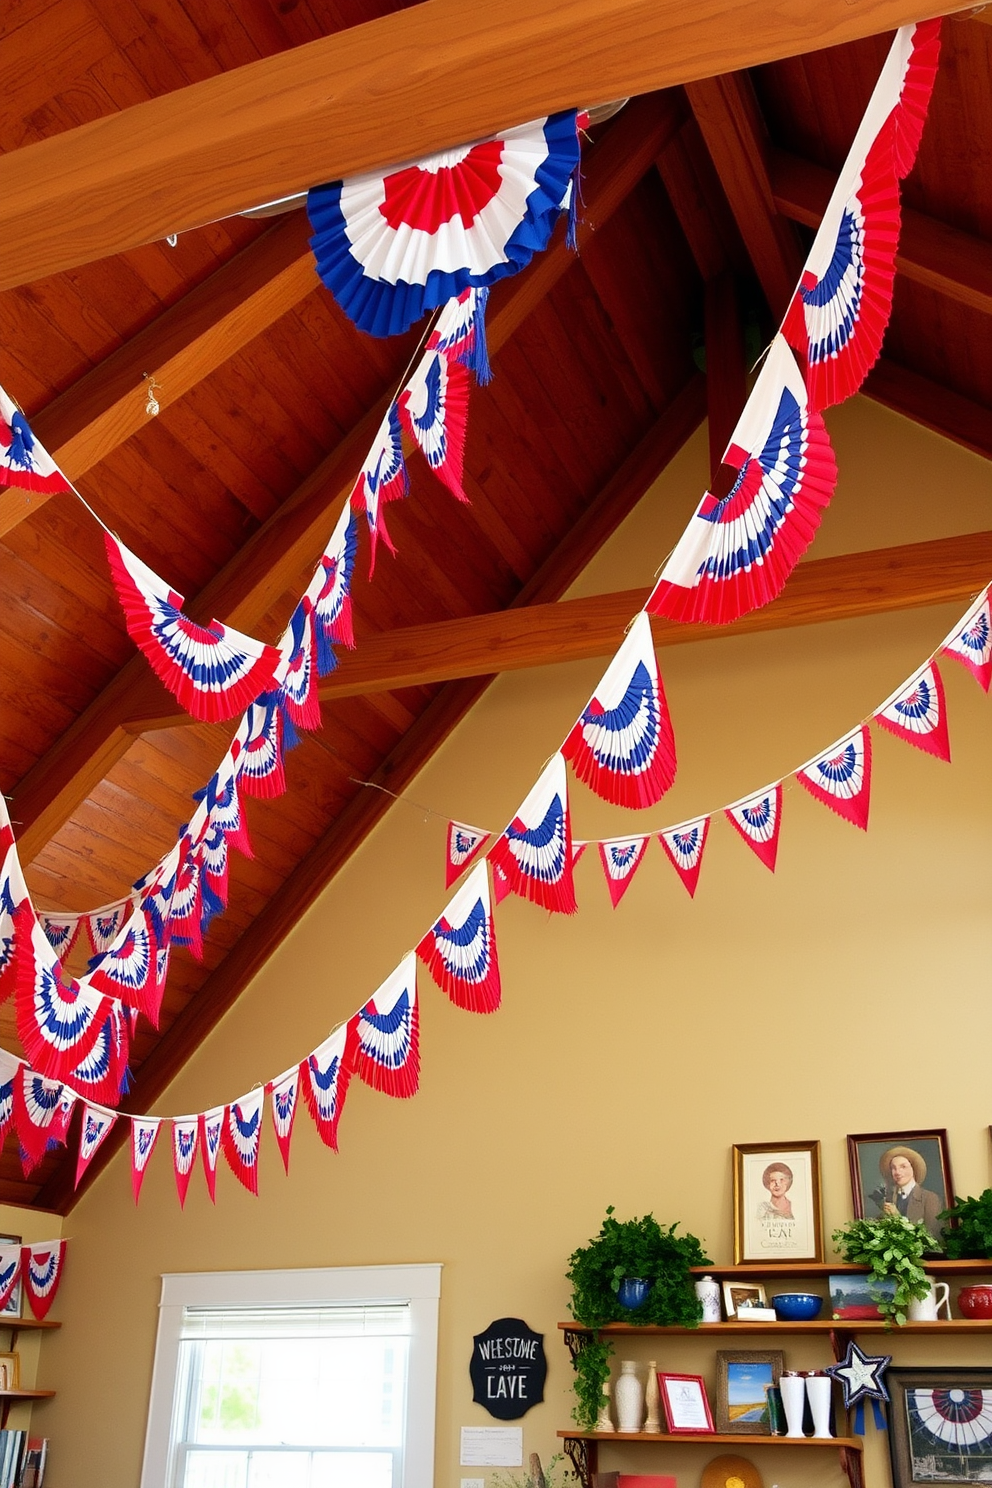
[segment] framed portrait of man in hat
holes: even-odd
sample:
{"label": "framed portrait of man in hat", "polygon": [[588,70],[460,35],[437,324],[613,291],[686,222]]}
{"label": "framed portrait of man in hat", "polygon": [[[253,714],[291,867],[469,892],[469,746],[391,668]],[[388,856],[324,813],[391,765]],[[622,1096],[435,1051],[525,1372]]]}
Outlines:
{"label": "framed portrait of man in hat", "polygon": [[936,1217],[954,1201],[946,1130],[932,1130],[903,1133],[881,1133],[847,1136],[854,1209],[856,1218],[878,1218],[888,1214],[902,1214],[912,1221],[924,1223],[939,1248],[941,1242],[941,1228]]}

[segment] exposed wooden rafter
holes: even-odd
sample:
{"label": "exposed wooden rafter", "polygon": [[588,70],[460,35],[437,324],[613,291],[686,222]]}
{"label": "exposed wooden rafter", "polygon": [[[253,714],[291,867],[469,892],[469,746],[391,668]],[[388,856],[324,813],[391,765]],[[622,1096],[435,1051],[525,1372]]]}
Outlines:
{"label": "exposed wooden rafter", "polygon": [[940,0],[795,0],[787,7],[770,7],[761,0],[736,0],[730,7],[707,0],[541,0],[504,0],[497,6],[466,6],[463,0],[429,1],[237,68],[10,153],[0,163],[0,287],[9,287],[185,230],[313,184],[448,148],[555,109],[603,102],[827,47],[941,13]]}
{"label": "exposed wooden rafter", "polygon": [[[204,622],[214,615],[250,633],[321,553],[388,405],[388,395],[375,406],[186,608],[193,617]],[[11,810],[19,825],[19,847],[23,862],[30,862],[129,748],[133,736],[125,726],[131,717],[168,715],[174,705],[141,656],[135,656],[16,787]],[[605,221],[649,169],[671,133],[683,120],[683,107],[677,95],[656,95],[634,101],[590,152],[587,160],[583,234]],[[527,271],[494,290],[488,321],[489,346],[493,356],[575,259],[561,238]],[[540,296],[531,286],[532,277],[539,282]]]}

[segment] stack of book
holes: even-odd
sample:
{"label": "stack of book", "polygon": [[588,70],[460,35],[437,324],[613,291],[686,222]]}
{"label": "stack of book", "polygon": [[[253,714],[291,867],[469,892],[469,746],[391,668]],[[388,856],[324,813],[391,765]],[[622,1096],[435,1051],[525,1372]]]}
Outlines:
{"label": "stack of book", "polygon": [[0,1433],[0,1488],[42,1488],[48,1444],[47,1439],[28,1437],[27,1431],[3,1429]]}
{"label": "stack of book", "polygon": [[48,1447],[48,1439],[32,1437],[28,1440],[20,1475],[17,1481],[17,1488],[42,1488]]}

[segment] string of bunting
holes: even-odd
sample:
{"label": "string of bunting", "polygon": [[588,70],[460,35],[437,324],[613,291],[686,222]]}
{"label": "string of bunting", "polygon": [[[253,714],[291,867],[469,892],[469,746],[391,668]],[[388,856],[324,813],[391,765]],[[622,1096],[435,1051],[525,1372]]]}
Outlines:
{"label": "string of bunting", "polygon": [[35,1318],[41,1321],[47,1316],[62,1278],[67,1242],[63,1239],[37,1242],[27,1245],[0,1245],[0,1313],[6,1308],[20,1280]]}

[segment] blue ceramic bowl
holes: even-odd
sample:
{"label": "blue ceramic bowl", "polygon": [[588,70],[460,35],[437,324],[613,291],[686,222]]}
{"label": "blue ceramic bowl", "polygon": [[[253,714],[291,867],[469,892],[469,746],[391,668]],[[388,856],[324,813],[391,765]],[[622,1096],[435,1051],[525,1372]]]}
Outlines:
{"label": "blue ceramic bowl", "polygon": [[795,1322],[813,1320],[821,1313],[824,1300],[820,1295],[801,1292],[790,1292],[773,1295],[772,1302],[778,1320]]}
{"label": "blue ceramic bowl", "polygon": [[618,1292],[618,1300],[623,1307],[629,1310],[636,1310],[644,1304],[650,1290],[650,1282],[640,1278],[625,1278],[621,1280]]}

